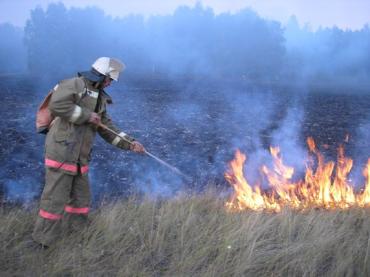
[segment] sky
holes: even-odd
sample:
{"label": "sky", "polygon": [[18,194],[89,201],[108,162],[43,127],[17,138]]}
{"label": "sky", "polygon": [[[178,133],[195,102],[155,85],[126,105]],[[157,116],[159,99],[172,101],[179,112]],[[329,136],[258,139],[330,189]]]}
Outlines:
{"label": "sky", "polygon": [[50,2],[63,2],[67,7],[76,6],[74,7],[97,6],[104,10],[108,14],[114,16],[124,16],[130,14],[141,14],[148,18],[151,15],[160,15],[171,14],[180,5],[194,6],[197,2],[201,2],[204,6],[211,7],[216,14],[227,12],[235,13],[239,10],[247,7],[251,8],[261,16],[265,18],[277,20],[283,23],[287,22],[290,16],[295,15],[301,25],[308,24],[315,30],[320,26],[327,27],[336,26],[343,29],[350,29],[354,30],[362,28],[364,24],[370,23],[370,0],[204,0],[200,1],[194,0],[164,0],[160,1],[148,0],[70,0],[54,1],[56,0],[0,0],[0,24],[7,22],[17,26],[23,27],[32,9],[38,5],[45,8]]}

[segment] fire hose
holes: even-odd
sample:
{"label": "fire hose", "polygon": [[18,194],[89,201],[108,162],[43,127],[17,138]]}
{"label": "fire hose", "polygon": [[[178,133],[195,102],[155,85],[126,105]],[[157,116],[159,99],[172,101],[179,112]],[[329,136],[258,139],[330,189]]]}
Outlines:
{"label": "fire hose", "polygon": [[[170,169],[170,170],[186,179],[188,181],[192,181],[192,178],[189,176],[181,172],[180,170],[164,161],[146,150],[144,150],[144,154],[152,158],[161,164]],[[119,134],[104,124],[100,123],[99,122],[98,126],[106,130],[119,137],[130,144],[131,146],[132,144],[132,142],[127,139],[123,136]]]}

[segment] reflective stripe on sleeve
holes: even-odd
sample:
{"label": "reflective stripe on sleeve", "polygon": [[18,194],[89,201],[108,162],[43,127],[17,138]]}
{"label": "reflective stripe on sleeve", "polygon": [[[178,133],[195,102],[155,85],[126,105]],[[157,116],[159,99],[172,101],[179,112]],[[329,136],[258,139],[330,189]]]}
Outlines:
{"label": "reflective stripe on sleeve", "polygon": [[91,97],[94,98],[98,98],[99,94],[99,92],[91,91],[92,90],[87,90],[87,94]]}
{"label": "reflective stripe on sleeve", "polygon": [[64,210],[69,213],[78,214],[85,214],[89,213],[89,207],[76,208],[71,206],[67,205]]}
{"label": "reflective stripe on sleeve", "polygon": [[114,139],[111,144],[116,146],[122,139],[122,137],[126,136],[127,134],[123,132],[120,132],[118,137],[117,135]]}
{"label": "reflective stripe on sleeve", "polygon": [[62,215],[57,214],[53,214],[46,211],[42,209],[40,209],[39,214],[42,217],[46,219],[54,220],[58,220],[62,218]]}
{"label": "reflective stripe on sleeve", "polygon": [[82,110],[80,106],[76,105],[75,106],[74,110],[70,118],[71,123],[72,122],[76,122],[81,115],[82,114]]}

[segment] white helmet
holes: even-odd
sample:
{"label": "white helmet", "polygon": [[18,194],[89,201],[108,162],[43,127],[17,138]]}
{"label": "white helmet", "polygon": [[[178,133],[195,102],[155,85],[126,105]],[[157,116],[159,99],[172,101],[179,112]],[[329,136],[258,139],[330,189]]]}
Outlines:
{"label": "white helmet", "polygon": [[96,70],[98,72],[102,74],[111,78],[116,81],[118,80],[119,74],[121,72],[125,69],[125,66],[122,62],[117,59],[105,57],[100,57],[93,63],[92,68]]}

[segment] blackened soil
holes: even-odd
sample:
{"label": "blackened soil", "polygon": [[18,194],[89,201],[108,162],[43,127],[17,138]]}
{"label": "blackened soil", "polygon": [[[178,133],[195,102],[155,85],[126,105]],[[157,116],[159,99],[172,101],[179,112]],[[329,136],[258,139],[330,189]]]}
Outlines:
{"label": "blackened soil", "polygon": [[[232,159],[234,150],[238,147],[248,152],[265,149],[274,142],[274,135],[280,130],[282,125],[297,125],[292,137],[304,147],[307,136],[314,137],[319,147],[330,157],[335,157],[337,147],[341,144],[345,144],[348,154],[359,158],[362,164],[370,154],[369,128],[370,110],[370,94],[351,92],[346,94],[305,92],[301,93],[292,88],[283,90],[250,87],[230,88],[213,84],[182,82],[144,81],[139,82],[115,84],[109,91],[115,103],[108,110],[116,125],[142,142],[149,151],[173,165],[194,178],[194,182],[190,183],[178,178],[168,170],[150,158],[119,150],[107,144],[101,139],[97,139],[94,149],[90,175],[95,199],[137,192],[138,188],[153,192],[171,193],[180,188],[201,188],[210,183],[224,185],[223,175],[227,162]],[[54,83],[42,84],[34,79],[18,76],[0,78],[0,92],[2,103],[0,129],[1,138],[0,145],[1,170],[0,177],[0,195],[23,198],[21,194],[30,193],[20,188],[26,185],[37,192],[31,197],[37,197],[43,185],[43,150],[44,136],[35,132],[35,114],[38,105]],[[349,142],[344,142],[347,134],[349,134]],[[12,191],[19,190],[19,196]]]}

